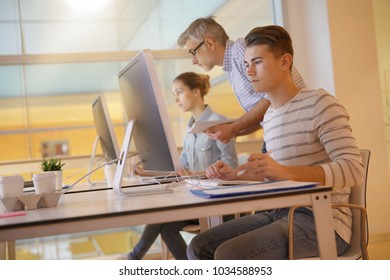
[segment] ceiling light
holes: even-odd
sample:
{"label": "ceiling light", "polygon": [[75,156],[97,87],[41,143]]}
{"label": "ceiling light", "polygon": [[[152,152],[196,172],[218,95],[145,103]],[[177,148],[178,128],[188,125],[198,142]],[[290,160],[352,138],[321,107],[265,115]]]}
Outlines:
{"label": "ceiling light", "polygon": [[106,6],[107,6],[110,1],[111,0],[63,0],[63,1],[75,10],[79,12],[85,13],[94,12],[102,9]]}

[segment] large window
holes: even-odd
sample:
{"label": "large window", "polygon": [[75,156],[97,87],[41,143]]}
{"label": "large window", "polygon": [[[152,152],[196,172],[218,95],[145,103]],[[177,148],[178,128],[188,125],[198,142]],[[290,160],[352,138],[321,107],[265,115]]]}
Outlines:
{"label": "large window", "polygon": [[[110,111],[115,124],[118,140],[121,144],[125,121],[117,79],[117,73],[121,68],[138,50],[146,48],[152,49],[155,58],[159,78],[173,126],[177,145],[181,145],[188,116],[177,109],[170,91],[172,79],[183,71],[203,72],[200,68],[192,65],[190,55],[177,45],[177,38],[190,22],[199,17],[214,15],[217,21],[223,25],[233,40],[244,35],[255,26],[273,23],[273,8],[271,0],[201,0],[197,1],[183,0],[145,0],[141,1],[129,0],[96,0],[92,1],[66,0],[1,0],[0,8],[0,81],[0,162],[35,159],[53,155],[76,156],[87,156],[91,153],[92,145],[96,135],[93,125],[91,105],[96,95],[104,93],[107,98]],[[213,87],[206,100],[216,111],[229,117],[238,117],[243,113],[221,68],[209,72]],[[241,140],[259,137],[257,133]]]}

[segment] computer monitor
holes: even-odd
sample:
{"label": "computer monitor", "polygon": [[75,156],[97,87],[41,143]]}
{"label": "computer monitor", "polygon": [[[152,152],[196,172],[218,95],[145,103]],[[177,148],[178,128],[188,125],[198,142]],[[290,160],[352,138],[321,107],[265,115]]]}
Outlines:
{"label": "computer monitor", "polygon": [[[92,106],[93,117],[98,138],[96,141],[100,142],[100,144],[104,157],[107,162],[117,159],[119,156],[120,151],[114,128],[109,112],[108,108],[107,103],[104,96],[100,95],[93,101]],[[96,151],[96,147],[97,143],[95,143],[94,148],[95,151],[91,152],[93,157]]]}
{"label": "computer monitor", "polygon": [[157,171],[176,171],[181,167],[178,153],[168,115],[161,91],[154,64],[150,50],[142,50],[118,73],[119,83],[126,115],[128,121],[134,120],[132,135],[138,155],[142,162],[143,169]]}

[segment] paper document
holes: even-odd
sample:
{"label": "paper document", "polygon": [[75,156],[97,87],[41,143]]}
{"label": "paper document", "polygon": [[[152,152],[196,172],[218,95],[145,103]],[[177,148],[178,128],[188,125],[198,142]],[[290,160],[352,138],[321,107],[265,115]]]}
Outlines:
{"label": "paper document", "polygon": [[227,119],[227,120],[209,121],[199,121],[195,122],[191,128],[188,132],[191,133],[202,133],[207,129],[217,125],[231,123],[235,121],[237,119]]}
{"label": "paper document", "polygon": [[192,193],[202,197],[211,198],[225,197],[243,195],[277,192],[302,189],[315,187],[319,183],[311,182],[300,182],[288,180],[282,181],[272,181],[260,183],[253,184],[239,185],[221,188],[222,187],[211,188],[207,189],[191,190]]}
{"label": "paper document", "polygon": [[185,180],[188,185],[191,186],[197,186],[201,188],[208,188],[227,187],[241,185],[248,185],[252,184],[253,185],[262,183],[261,181],[257,181],[237,180],[230,180],[210,179],[203,179],[191,178]]}

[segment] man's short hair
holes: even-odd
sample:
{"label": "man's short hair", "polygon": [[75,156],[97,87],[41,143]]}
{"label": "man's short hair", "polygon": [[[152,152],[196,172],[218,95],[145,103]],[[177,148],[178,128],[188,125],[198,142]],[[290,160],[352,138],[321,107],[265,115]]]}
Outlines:
{"label": "man's short hair", "polygon": [[224,46],[229,38],[226,32],[222,26],[213,19],[213,17],[207,17],[205,18],[199,18],[192,22],[184,32],[180,35],[178,39],[178,43],[180,46],[184,46],[186,42],[190,39],[196,41],[203,41],[205,37],[211,37]]}
{"label": "man's short hair", "polygon": [[269,45],[269,50],[275,57],[279,57],[287,53],[291,54],[293,57],[293,51],[292,42],[291,38],[289,34],[283,27],[275,25],[267,25],[269,26],[257,27],[253,29],[246,35],[245,39],[245,43],[246,47],[251,47],[257,45]]}

